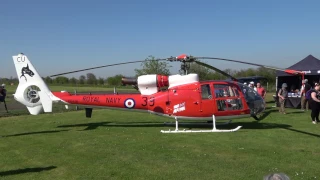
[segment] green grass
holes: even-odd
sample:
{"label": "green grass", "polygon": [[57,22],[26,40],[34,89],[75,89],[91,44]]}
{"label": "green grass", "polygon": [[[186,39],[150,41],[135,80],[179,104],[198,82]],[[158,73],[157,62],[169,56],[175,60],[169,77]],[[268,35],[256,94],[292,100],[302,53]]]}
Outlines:
{"label": "green grass", "polygon": [[[173,127],[163,126],[163,122],[168,122],[173,120],[144,113],[124,111],[94,109],[92,119],[86,119],[84,111],[76,111],[64,113],[52,113],[35,116],[27,115],[0,118],[1,135],[0,142],[0,173],[1,179],[244,179],[261,179],[266,175],[273,172],[284,172],[293,179],[311,179],[320,178],[319,164],[320,154],[319,140],[320,136],[319,129],[320,124],[315,125],[311,123],[310,112],[302,112],[292,109],[288,110],[288,114],[284,115],[278,113],[276,108],[272,108],[270,103],[262,120],[258,122],[250,118],[235,120],[230,125],[217,127],[221,129],[227,129],[234,128],[239,125],[244,126],[239,131],[230,133],[163,134],[159,130],[175,129]],[[198,126],[193,129],[210,129],[212,126],[204,127]],[[189,130],[190,126],[179,127]]]}

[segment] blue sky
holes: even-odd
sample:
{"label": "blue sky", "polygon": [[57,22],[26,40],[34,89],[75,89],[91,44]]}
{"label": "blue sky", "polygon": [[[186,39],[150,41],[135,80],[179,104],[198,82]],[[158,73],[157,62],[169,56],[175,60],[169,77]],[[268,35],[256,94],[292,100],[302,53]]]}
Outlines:
{"label": "blue sky", "polygon": [[[42,76],[96,66],[144,59],[150,55],[160,58],[174,56],[184,53],[196,56],[208,56],[235,59],[286,68],[311,54],[320,59],[320,20],[320,1],[312,0],[305,1],[287,0],[280,1],[276,0],[263,1],[251,0],[191,1],[187,0],[181,1],[122,0],[88,1],[67,1],[57,0],[53,1],[31,0],[12,0],[8,1],[0,1],[0,77],[16,77],[16,73],[13,65],[12,56],[22,52],[27,55]],[[92,71],[99,77],[107,77],[117,74],[134,75],[134,68],[139,68],[141,64],[131,65],[113,67]],[[210,60],[208,63],[222,69],[228,68],[237,69],[251,67],[232,63]],[[179,65],[173,62],[172,73],[177,73]],[[88,72],[69,75],[77,77]]]}

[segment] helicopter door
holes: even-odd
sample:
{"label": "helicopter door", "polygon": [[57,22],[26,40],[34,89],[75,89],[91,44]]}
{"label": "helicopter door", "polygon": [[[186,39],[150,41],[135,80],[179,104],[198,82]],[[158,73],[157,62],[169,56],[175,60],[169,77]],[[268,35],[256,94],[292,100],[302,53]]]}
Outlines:
{"label": "helicopter door", "polygon": [[237,87],[231,84],[215,84],[214,86],[214,90],[216,109],[216,115],[226,115],[226,113],[230,114],[231,115],[236,115],[239,111],[243,110],[243,106],[239,91],[238,91]]}
{"label": "helicopter door", "polygon": [[212,85],[210,84],[202,84],[201,87],[201,97],[200,112],[202,112],[204,116],[211,116],[213,111],[214,111],[214,104],[212,92]]}

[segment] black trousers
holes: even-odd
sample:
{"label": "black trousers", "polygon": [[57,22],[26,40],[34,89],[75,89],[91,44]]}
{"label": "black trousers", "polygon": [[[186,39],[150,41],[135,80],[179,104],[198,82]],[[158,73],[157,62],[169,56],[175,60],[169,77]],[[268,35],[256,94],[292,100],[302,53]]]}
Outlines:
{"label": "black trousers", "polygon": [[319,121],[320,106],[319,103],[318,103],[314,101],[312,102],[310,102],[309,105],[310,105],[309,108],[311,105],[311,115],[312,121],[316,121],[315,120]]}

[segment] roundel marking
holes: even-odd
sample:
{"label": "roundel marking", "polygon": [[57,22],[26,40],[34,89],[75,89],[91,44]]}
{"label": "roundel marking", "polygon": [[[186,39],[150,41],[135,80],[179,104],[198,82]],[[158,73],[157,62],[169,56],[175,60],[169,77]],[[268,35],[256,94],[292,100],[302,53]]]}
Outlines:
{"label": "roundel marking", "polygon": [[135,103],[134,99],[130,98],[129,98],[124,101],[124,105],[125,107],[130,109],[133,108],[134,108],[135,104]]}

